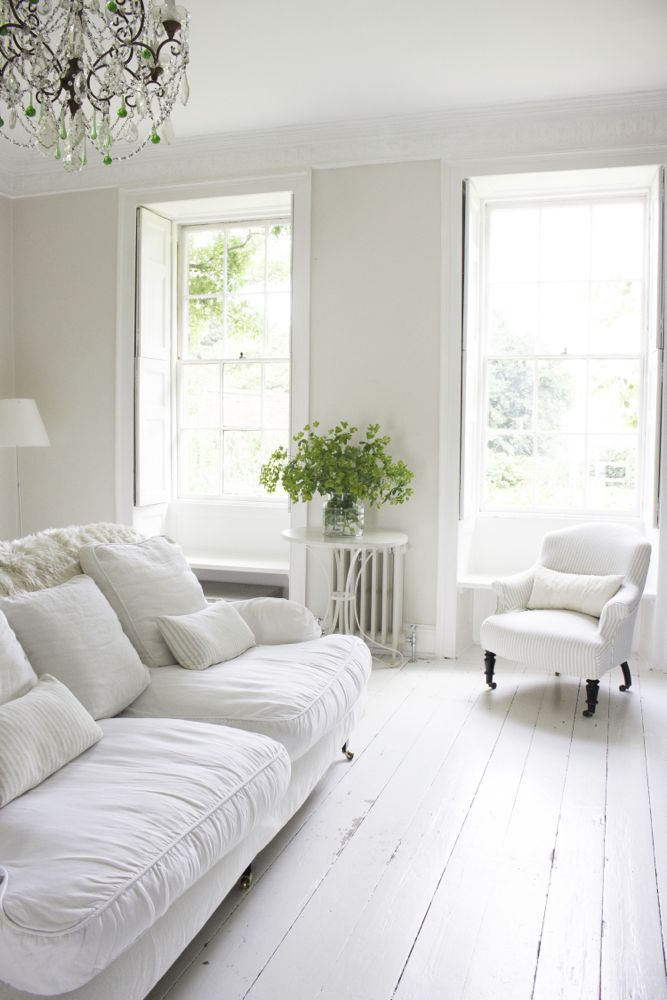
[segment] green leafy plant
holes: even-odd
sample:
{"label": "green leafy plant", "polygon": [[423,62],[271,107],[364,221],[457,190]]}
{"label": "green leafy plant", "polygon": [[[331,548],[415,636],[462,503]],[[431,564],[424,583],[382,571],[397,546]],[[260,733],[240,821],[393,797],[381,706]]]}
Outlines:
{"label": "green leafy plant", "polygon": [[355,439],[359,429],[344,420],[326,432],[318,433],[319,422],[315,421],[293,436],[297,446],[295,455],[290,459],[285,447],[277,448],[260,470],[260,482],[268,492],[274,492],[280,483],[291,501],[310,501],[316,493],[333,497],[348,497],[378,508],[386,503],[402,504],[414,494],[410,484],[414,476],[402,460],[394,461],[386,451],[391,438],[380,434],[379,424],[369,424],[365,434]]}

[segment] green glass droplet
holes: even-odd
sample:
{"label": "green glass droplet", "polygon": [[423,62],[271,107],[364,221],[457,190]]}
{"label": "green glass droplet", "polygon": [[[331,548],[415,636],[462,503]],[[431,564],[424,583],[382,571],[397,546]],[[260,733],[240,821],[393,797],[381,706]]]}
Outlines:
{"label": "green glass droplet", "polygon": [[4,126],[4,120],[0,115],[0,127]]}
{"label": "green glass droplet", "polygon": [[127,110],[124,106],[121,106],[117,111],[117,116],[120,118],[126,118],[128,113]]}
{"label": "green glass droplet", "polygon": [[0,36],[5,36],[8,34],[8,30],[6,26],[4,25],[0,27]]}
{"label": "green glass droplet", "polygon": [[103,164],[106,165],[110,165],[112,162],[112,157],[108,154],[106,154],[103,158]]}
{"label": "green glass droplet", "polygon": [[153,132],[151,136],[151,140],[150,141],[154,144],[159,144],[161,140],[160,137],[157,132]]}
{"label": "green glass droplet", "polygon": [[118,9],[117,5],[115,1],[116,0],[109,0],[109,1],[106,5],[107,10],[112,13],[116,13]]}
{"label": "green glass droplet", "polygon": [[153,58],[153,53],[147,48],[143,50],[142,55],[144,59],[148,60]]}
{"label": "green glass droplet", "polygon": [[29,104],[26,106],[25,111],[26,116],[30,118],[34,117],[36,114],[36,110],[33,105],[31,100]]}

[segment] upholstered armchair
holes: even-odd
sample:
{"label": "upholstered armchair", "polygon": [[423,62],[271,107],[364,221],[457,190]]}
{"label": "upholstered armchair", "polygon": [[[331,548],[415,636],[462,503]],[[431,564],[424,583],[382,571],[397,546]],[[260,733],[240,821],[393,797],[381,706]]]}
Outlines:
{"label": "upholstered armchair", "polygon": [[[583,714],[592,717],[597,703],[600,677],[613,667],[620,666],[623,672],[622,692],[631,687],[630,658],[634,626],[649,567],[651,545],[635,529],[621,524],[591,523],[551,532],[545,535],[539,560],[530,570],[492,583],[497,599],[497,611],[481,624],[480,639],[484,652],[486,683],[495,690],[494,672],[497,655],[552,671],[586,679],[587,708]],[[605,592],[614,594],[605,600]]]}

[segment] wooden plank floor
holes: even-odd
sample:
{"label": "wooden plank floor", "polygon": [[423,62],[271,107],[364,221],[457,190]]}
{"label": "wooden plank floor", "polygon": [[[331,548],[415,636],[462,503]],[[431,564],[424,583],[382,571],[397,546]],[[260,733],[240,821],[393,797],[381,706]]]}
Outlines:
{"label": "wooden plank floor", "polygon": [[485,688],[478,649],[461,660],[421,662],[394,671],[377,662],[370,684],[367,713],[353,737],[354,761],[336,761],[299,813],[258,858],[252,890],[232,892],[199,935],[150,995],[150,1000],[634,1000],[666,1000],[665,935],[667,920],[667,675],[634,665],[632,691],[619,693],[620,670],[603,679],[596,717],[583,719],[584,693],[576,679],[550,677],[499,660],[496,692]]}

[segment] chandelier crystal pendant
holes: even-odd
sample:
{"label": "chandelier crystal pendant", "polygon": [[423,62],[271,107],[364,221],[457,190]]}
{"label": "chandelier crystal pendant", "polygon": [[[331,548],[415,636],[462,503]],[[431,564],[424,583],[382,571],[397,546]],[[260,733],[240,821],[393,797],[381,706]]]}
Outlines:
{"label": "chandelier crystal pendant", "polygon": [[80,171],[87,162],[89,144],[101,155],[103,164],[130,158],[150,143],[169,142],[174,138],[170,115],[178,97],[186,105],[189,93],[186,69],[188,62],[188,12],[173,1],[135,0],[0,0],[0,135],[15,145],[39,150],[42,154],[55,157],[69,171]]}

